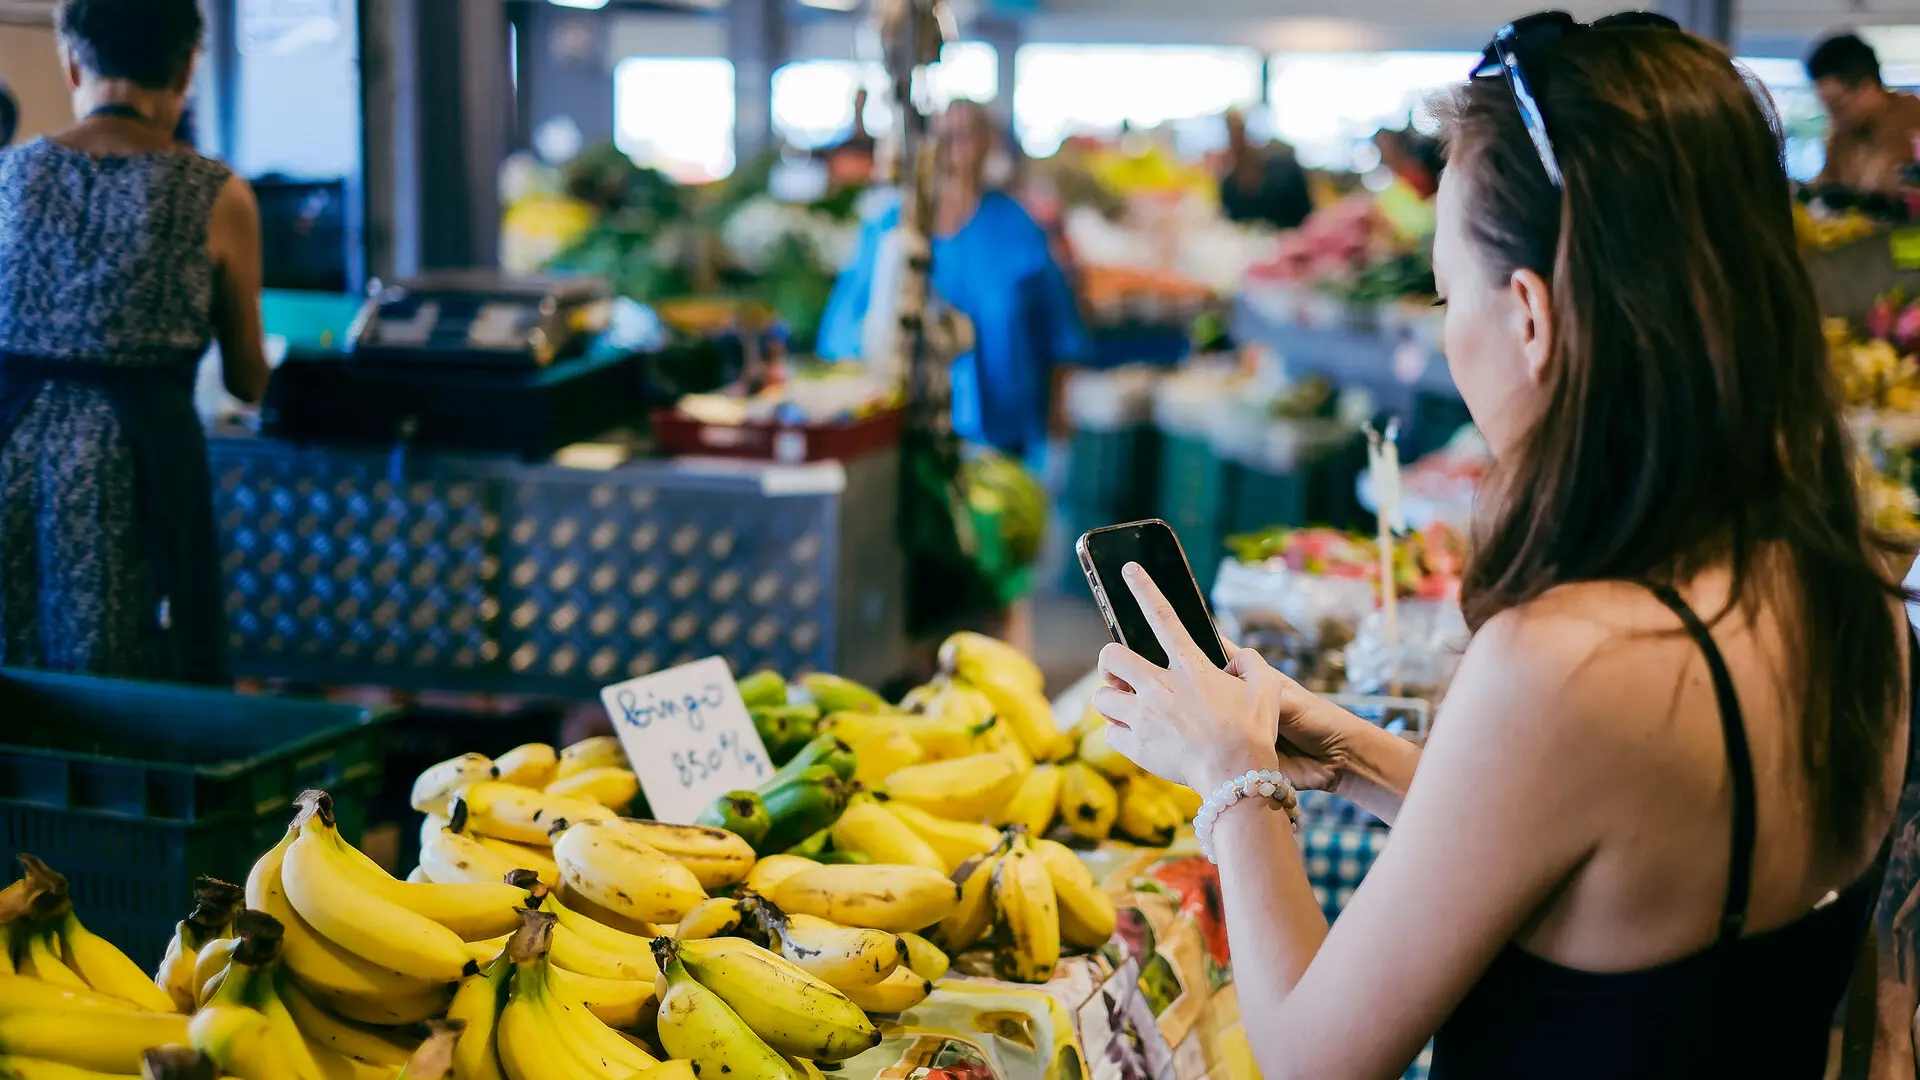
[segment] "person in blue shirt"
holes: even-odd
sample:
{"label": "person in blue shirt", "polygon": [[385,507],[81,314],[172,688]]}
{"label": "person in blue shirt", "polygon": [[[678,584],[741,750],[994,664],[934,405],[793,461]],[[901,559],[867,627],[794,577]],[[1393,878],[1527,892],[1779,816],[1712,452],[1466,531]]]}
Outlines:
{"label": "person in blue shirt", "polygon": [[[984,107],[974,102],[955,102],[937,122],[940,158],[932,236],[932,293],[972,320],[976,348],[955,361],[952,371],[953,422],[961,438],[1031,461],[1046,444],[1053,367],[1087,354],[1087,340],[1073,294],[1051,250],[1047,235],[1015,200],[988,184],[987,171],[995,149],[996,130]],[[866,224],[853,262],[840,278],[825,313],[817,351],[829,359],[860,359],[868,315],[892,312],[893,299],[875,291],[896,287],[898,278],[883,267],[890,249],[888,239],[901,223],[898,200],[889,200]]]}

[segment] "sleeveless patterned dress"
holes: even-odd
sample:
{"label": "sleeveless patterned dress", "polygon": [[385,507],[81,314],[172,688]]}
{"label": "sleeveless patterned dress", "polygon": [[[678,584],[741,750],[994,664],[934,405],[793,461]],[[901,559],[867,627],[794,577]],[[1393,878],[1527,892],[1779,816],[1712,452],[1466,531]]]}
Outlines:
{"label": "sleeveless patterned dress", "polygon": [[98,159],[42,139],[0,154],[0,664],[70,672],[209,683],[226,682],[225,640],[205,440],[192,400],[193,374],[213,335],[214,272],[206,241],[214,202],[230,174],[225,166],[186,152]]}

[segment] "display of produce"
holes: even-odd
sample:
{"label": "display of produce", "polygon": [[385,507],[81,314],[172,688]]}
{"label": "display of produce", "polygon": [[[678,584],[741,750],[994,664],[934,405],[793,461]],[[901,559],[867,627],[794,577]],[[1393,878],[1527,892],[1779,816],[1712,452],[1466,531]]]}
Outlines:
{"label": "display of produce", "polygon": [[1828,251],[1857,242],[1884,230],[1884,225],[1856,209],[1833,211],[1823,208],[1818,211],[1801,202],[1796,202],[1793,208],[1796,232],[1801,247],[1815,251]]}
{"label": "display of produce", "polygon": [[477,1080],[712,1076],[809,1077],[848,1065],[883,1043],[883,1019],[928,1005],[937,987],[1050,983],[1064,960],[1095,957],[1123,929],[1117,905],[1087,860],[1110,838],[1164,848],[1199,804],[1194,793],[1146,775],[1106,746],[1097,715],[1063,731],[1031,659],[986,636],[957,634],[940,650],[941,674],[896,702],[838,676],[752,673],[738,683],[778,768],[758,790],[728,793],[696,826],[620,816],[645,803],[619,741],[605,736],[562,747],[528,743],[493,758],[468,753],[428,767],[412,782],[411,804],[422,815],[420,864],[398,879],[342,837],[330,795],[307,791],[279,842],[258,857],[243,887],[202,878],[154,974],[86,931],[58,874],[26,855],[27,878],[0,894],[0,1077],[70,1076],[24,1062],[130,1077],[153,1050],[241,1080],[372,1080],[424,1076]]}

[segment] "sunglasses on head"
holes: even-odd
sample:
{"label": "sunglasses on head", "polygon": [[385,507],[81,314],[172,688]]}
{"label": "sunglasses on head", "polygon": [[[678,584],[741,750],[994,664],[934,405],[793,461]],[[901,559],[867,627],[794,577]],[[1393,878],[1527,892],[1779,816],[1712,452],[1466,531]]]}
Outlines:
{"label": "sunglasses on head", "polygon": [[1680,24],[1667,16],[1641,11],[1622,12],[1583,24],[1564,11],[1546,11],[1521,18],[1498,29],[1469,78],[1505,77],[1548,178],[1555,188],[1564,188],[1564,178],[1539,103],[1546,73],[1537,62],[1540,45],[1588,30],[1639,29],[1681,30]]}

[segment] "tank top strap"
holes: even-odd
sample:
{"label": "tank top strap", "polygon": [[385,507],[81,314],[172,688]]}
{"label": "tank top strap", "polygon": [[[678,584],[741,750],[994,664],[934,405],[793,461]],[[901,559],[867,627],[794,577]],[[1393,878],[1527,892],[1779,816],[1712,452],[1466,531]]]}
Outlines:
{"label": "tank top strap", "polygon": [[1734,792],[1734,805],[1728,880],[1717,945],[1723,948],[1738,940],[1744,928],[1750,900],[1753,856],[1757,838],[1757,802],[1752,758],[1735,686],[1722,655],[1704,622],[1675,590],[1660,583],[1644,582],[1640,583],[1677,616],[1704,656],[1713,682]]}

